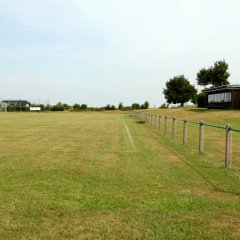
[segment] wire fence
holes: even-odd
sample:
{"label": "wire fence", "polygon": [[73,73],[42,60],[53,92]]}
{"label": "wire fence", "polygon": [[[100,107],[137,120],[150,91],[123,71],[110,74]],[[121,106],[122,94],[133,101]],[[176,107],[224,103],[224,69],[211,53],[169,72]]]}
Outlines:
{"label": "wire fence", "polygon": [[[236,142],[233,144],[232,138],[234,132],[236,140],[240,140],[240,129],[234,128],[229,124],[225,126],[221,126],[204,122],[205,121],[193,121],[185,119],[180,119],[173,117],[165,116],[143,112],[132,111],[131,115],[135,117],[142,122],[147,124],[157,129],[165,135],[171,136],[174,141],[181,141],[183,145],[191,144],[194,148],[197,148],[199,153],[202,154],[208,152],[210,156],[218,159],[222,159],[224,155],[224,164],[226,168],[231,168],[232,164],[232,158],[240,159],[240,148]],[[215,131],[211,130],[215,129]]]}

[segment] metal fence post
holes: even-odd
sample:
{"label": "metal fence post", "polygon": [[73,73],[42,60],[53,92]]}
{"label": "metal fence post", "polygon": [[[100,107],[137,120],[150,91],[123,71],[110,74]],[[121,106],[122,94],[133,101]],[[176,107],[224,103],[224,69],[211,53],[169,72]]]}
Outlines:
{"label": "metal fence post", "polygon": [[204,122],[202,121],[200,121],[199,126],[199,153],[203,153],[204,151]]}
{"label": "metal fence post", "polygon": [[165,128],[164,133],[166,136],[167,132],[167,116],[165,116]]}
{"label": "metal fence post", "polygon": [[184,119],[184,120],[183,124],[184,122],[183,129],[183,144],[186,145],[187,143],[187,123],[188,123],[186,119]]}
{"label": "metal fence post", "polygon": [[161,116],[159,116],[159,130],[161,130]]}
{"label": "metal fence post", "polygon": [[175,139],[176,135],[176,120],[174,116],[172,119],[172,139]]}
{"label": "metal fence post", "polygon": [[232,134],[231,125],[227,124],[229,125],[226,125],[226,142],[225,159],[225,166],[226,168],[230,168],[231,167],[232,155]]}

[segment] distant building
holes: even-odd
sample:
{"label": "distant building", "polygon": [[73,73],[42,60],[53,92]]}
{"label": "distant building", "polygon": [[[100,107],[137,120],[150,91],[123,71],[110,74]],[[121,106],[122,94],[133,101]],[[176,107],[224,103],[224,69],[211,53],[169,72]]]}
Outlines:
{"label": "distant building", "polygon": [[31,105],[31,103],[25,100],[3,100],[2,103],[6,103],[8,105],[16,107],[30,107]]}
{"label": "distant building", "polygon": [[0,112],[6,112],[7,110],[7,103],[4,102],[0,102]]}
{"label": "distant building", "polygon": [[210,109],[240,109],[240,85],[227,85],[225,86],[213,87],[206,89],[202,90],[202,92],[206,93],[206,98],[207,108]]}

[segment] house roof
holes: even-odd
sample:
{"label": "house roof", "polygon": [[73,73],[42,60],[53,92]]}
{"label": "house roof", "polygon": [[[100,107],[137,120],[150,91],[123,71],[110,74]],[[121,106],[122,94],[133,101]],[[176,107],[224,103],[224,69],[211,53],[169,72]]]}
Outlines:
{"label": "house roof", "polygon": [[25,100],[4,100],[1,102],[11,105],[18,106],[22,106],[31,105],[31,103]]}
{"label": "house roof", "polygon": [[240,90],[240,85],[223,85],[225,86],[211,87],[207,89],[202,90],[202,92],[208,93],[211,92],[215,92],[223,90]]}

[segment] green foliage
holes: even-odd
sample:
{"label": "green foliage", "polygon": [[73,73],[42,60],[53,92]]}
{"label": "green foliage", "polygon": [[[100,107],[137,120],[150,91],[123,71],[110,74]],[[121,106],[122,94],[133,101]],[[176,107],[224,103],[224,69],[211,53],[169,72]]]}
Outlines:
{"label": "green foliage", "polygon": [[132,109],[141,109],[141,108],[140,104],[137,103],[133,103],[132,105]]}
{"label": "green foliage", "polygon": [[82,104],[81,106],[81,110],[87,110],[88,107],[87,104]]}
{"label": "green foliage", "polygon": [[161,109],[167,109],[169,106],[170,105],[165,103],[163,104],[158,108]]}
{"label": "green foliage", "polygon": [[109,103],[107,106],[106,104],[105,110],[111,110],[111,107]]}
{"label": "green foliage", "polygon": [[190,84],[190,82],[186,79],[184,75],[180,75],[174,77],[167,82],[166,83],[166,89],[163,90],[163,92],[167,101],[167,103],[174,103],[172,104],[180,103],[182,107],[186,102],[187,102],[190,100],[194,101],[196,98],[197,91],[194,86]]}
{"label": "green foliage", "polygon": [[197,104],[199,108],[203,108],[206,107],[206,94],[204,93],[199,93],[197,96]]}
{"label": "green foliage", "polygon": [[144,105],[144,109],[148,109],[149,107],[149,102],[147,101],[145,101]]}
{"label": "green foliage", "polygon": [[64,103],[63,106],[64,110],[69,110],[70,108],[70,106],[68,104]]}
{"label": "green foliage", "polygon": [[222,61],[218,61],[213,64],[215,65],[208,68],[207,69],[203,68],[197,73],[197,83],[202,86],[211,85],[215,86],[215,87],[229,84],[228,79],[230,75],[228,71],[228,65],[224,60]]}
{"label": "green foliage", "polygon": [[20,112],[20,111],[24,112],[28,112],[29,111],[29,107],[25,107],[21,106],[23,107],[18,106],[8,105],[7,108],[7,112]]}
{"label": "green foliage", "polygon": [[64,107],[62,103],[60,102],[56,103],[58,104],[52,106],[52,111],[64,111]]}
{"label": "green foliage", "polygon": [[73,109],[76,110],[80,110],[81,109],[81,105],[77,103],[76,102],[73,106]]}
{"label": "green foliage", "polygon": [[105,110],[116,110],[116,109],[115,105],[112,105],[108,104],[105,108]]}
{"label": "green foliage", "polygon": [[121,101],[118,106],[118,109],[121,110],[123,109],[123,103]]}

